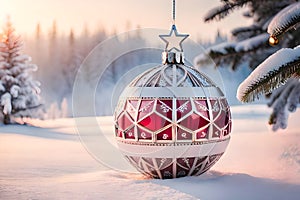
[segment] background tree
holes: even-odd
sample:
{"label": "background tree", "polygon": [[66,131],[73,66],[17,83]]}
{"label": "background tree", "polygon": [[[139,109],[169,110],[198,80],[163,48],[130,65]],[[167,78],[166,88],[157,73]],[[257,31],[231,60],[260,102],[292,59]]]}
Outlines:
{"label": "background tree", "polygon": [[3,124],[9,124],[13,122],[13,118],[36,117],[40,114],[39,110],[41,106],[39,92],[40,94],[40,88],[39,90],[40,83],[32,79],[31,72],[37,70],[37,66],[33,64],[30,64],[31,58],[26,55],[21,53],[22,43],[20,37],[15,35],[12,25],[9,20],[8,20],[3,30],[3,34],[1,35],[0,52],[0,97],[1,113],[3,116]]}
{"label": "background tree", "polygon": [[[245,62],[250,68],[255,69],[247,79],[240,85],[237,95],[238,99],[244,102],[254,101],[262,94],[266,94],[271,97],[268,105],[274,109],[270,117],[269,124],[273,124],[273,130],[287,127],[288,112],[294,112],[299,104],[300,92],[300,84],[299,80],[300,70],[300,49],[298,46],[300,43],[300,32],[297,28],[300,21],[300,4],[295,0],[266,0],[262,1],[258,0],[221,0],[222,5],[208,12],[204,20],[208,22],[212,20],[219,20],[225,17],[231,12],[243,7],[247,7],[247,11],[243,15],[248,18],[252,18],[253,23],[249,26],[232,29],[233,41],[224,43],[208,48],[206,52],[219,66],[229,66],[234,70]],[[203,54],[198,56],[195,61],[198,65],[207,62],[207,57]]]}
{"label": "background tree", "polygon": [[64,86],[65,88],[64,94],[64,98],[68,98],[70,97],[72,92],[73,86],[77,71],[78,70],[83,59],[83,58],[78,50],[79,49],[76,40],[73,30],[71,29],[69,34],[68,47],[66,50],[65,57],[66,60],[63,62],[65,63],[63,67],[62,72],[65,82]]}

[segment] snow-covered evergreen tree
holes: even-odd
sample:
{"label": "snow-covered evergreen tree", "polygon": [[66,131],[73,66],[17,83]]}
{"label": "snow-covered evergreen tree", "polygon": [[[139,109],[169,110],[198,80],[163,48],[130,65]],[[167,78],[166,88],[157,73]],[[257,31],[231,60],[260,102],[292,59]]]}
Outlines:
{"label": "snow-covered evergreen tree", "polygon": [[[269,106],[273,107],[273,112],[270,117],[269,123],[273,125],[273,130],[287,127],[288,112],[294,112],[300,102],[300,84],[299,80],[300,72],[300,37],[300,30],[298,28],[300,20],[300,3],[296,0],[266,0],[262,1],[258,0],[221,0],[222,5],[210,11],[205,17],[205,21],[209,21],[223,18],[236,9],[246,6],[248,9],[244,14],[244,16],[253,20],[253,24],[249,26],[237,28],[231,31],[235,41],[228,42],[209,48],[206,53],[216,61],[219,65],[228,65],[235,69],[245,62],[254,70],[251,74],[240,86],[237,93],[238,99],[244,102],[252,101],[259,97],[262,93],[271,96]],[[194,60],[198,64],[206,62],[206,56],[200,55]]]}
{"label": "snow-covered evergreen tree", "polygon": [[14,29],[11,24],[9,19],[4,27],[3,32],[1,36],[0,49],[0,109],[3,116],[3,123],[8,124],[12,123],[14,118],[33,117],[39,117],[40,113],[39,110],[41,106],[39,92],[40,94],[40,88],[39,90],[40,83],[32,79],[31,72],[37,70],[37,66],[33,64],[30,64],[31,58],[26,55],[21,53],[22,43],[20,37],[15,34]]}

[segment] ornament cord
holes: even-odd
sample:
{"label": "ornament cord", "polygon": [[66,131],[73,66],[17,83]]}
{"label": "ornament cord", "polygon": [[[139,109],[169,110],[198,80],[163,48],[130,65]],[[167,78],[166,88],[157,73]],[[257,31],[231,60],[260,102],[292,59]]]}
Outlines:
{"label": "ornament cord", "polygon": [[175,25],[175,15],[176,17],[175,13],[176,15],[175,8],[175,0],[173,0],[173,25]]}

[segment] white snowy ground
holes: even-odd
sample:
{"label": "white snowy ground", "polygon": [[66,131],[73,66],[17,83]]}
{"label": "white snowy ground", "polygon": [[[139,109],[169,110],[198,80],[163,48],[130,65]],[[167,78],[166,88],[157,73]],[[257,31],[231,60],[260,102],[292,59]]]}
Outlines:
{"label": "white snowy ground", "polygon": [[[253,105],[251,106],[240,106],[232,108],[234,122],[232,137],[228,148],[225,154],[217,164],[207,173],[198,177],[189,177],[167,180],[157,180],[147,179],[141,175],[124,173],[106,168],[93,159],[80,142],[76,131],[74,119],[61,119],[53,121],[33,121],[32,123],[41,127],[20,126],[16,125],[0,127],[0,200],[13,199],[199,199],[203,200],[220,199],[240,199],[247,200],[270,199],[274,200],[279,199],[300,200],[300,111],[291,115],[288,130],[274,133],[270,131],[266,124],[269,110],[263,106]],[[111,117],[99,118],[107,127],[110,131]],[[117,157],[120,155],[106,155],[111,158]]]}

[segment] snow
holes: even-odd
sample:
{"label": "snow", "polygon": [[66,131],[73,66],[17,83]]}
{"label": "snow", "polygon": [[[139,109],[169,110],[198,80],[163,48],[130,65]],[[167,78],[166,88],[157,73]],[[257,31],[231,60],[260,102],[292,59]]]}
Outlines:
{"label": "snow", "polygon": [[[167,180],[156,180],[148,179],[137,173],[128,173],[117,171],[104,167],[93,159],[80,142],[76,132],[75,119],[64,119],[40,121],[36,120],[27,121],[37,127],[14,125],[0,126],[0,199],[200,199],[204,200],[223,199],[241,199],[245,200],[262,199],[299,199],[300,191],[300,154],[299,111],[291,115],[288,129],[276,133],[270,132],[266,124],[267,118],[271,110],[262,105],[232,107],[233,121],[233,132],[229,146],[225,154],[217,164],[210,171],[199,177],[189,177]],[[113,142],[112,123],[112,117],[98,117],[106,136]],[[82,127],[91,131],[98,130],[92,127],[87,118],[77,118],[76,120],[83,120]],[[111,159],[116,159],[121,155],[106,155]],[[109,153],[108,148],[102,150]],[[98,141],[100,147],[102,141]]]}
{"label": "snow", "polygon": [[23,63],[27,61],[30,62],[32,61],[32,58],[30,56],[26,55],[22,54],[24,55],[18,55],[11,60],[14,62],[18,62],[16,63],[20,62]]}
{"label": "snow", "polygon": [[16,98],[18,95],[20,88],[19,86],[15,85],[14,85],[10,88],[10,92],[12,96],[12,97]]}
{"label": "snow", "polygon": [[235,42],[224,42],[219,44],[218,44],[210,47],[205,50],[205,53],[201,53],[201,54],[195,57],[194,62],[197,65],[201,65],[199,64],[205,63],[211,58],[208,56],[210,52],[217,52],[221,54],[227,54],[228,50],[227,49],[235,48],[236,44]]}
{"label": "snow", "polygon": [[236,44],[235,42],[223,42],[225,43],[221,43],[217,45],[215,45],[207,49],[206,52],[213,51],[219,52],[223,54],[226,54],[227,52],[226,48],[227,49],[231,48],[235,48]]}
{"label": "snow", "polygon": [[271,35],[275,35],[275,36],[279,34],[280,35],[279,33],[285,32],[287,30],[292,26],[293,26],[300,21],[298,20],[293,23],[293,19],[294,20],[300,17],[300,2],[296,2],[296,3],[290,5],[285,8],[275,15],[271,21],[268,27],[267,32]]}
{"label": "snow", "polygon": [[269,35],[266,33],[259,35],[242,41],[236,44],[235,49],[236,52],[244,52],[249,51],[255,49],[256,49],[261,46],[261,45],[266,43],[268,41]]}
{"label": "snow", "polygon": [[244,40],[240,42],[224,42],[213,46],[206,49],[205,51],[206,52],[199,55],[194,59],[194,63],[199,65],[201,64],[205,64],[210,58],[208,55],[212,52],[225,55],[228,54],[229,50],[230,50],[234,49],[236,53],[241,52],[245,52],[253,50],[258,48],[262,45],[267,43],[269,37],[270,36],[266,33],[260,35]]}
{"label": "snow", "polygon": [[6,114],[10,114],[12,109],[11,100],[11,96],[10,94],[6,92],[6,93],[1,96],[1,106],[3,106],[3,113]]}
{"label": "snow", "polygon": [[248,78],[243,81],[240,85],[237,92],[237,97],[240,101],[241,100],[244,94],[245,94],[249,87],[256,83],[261,79],[265,78],[267,75],[273,71],[279,70],[279,68],[284,66],[286,64],[300,58],[300,46],[298,46],[293,49],[287,48],[285,48],[281,49],[269,57],[254,70],[248,77]]}

